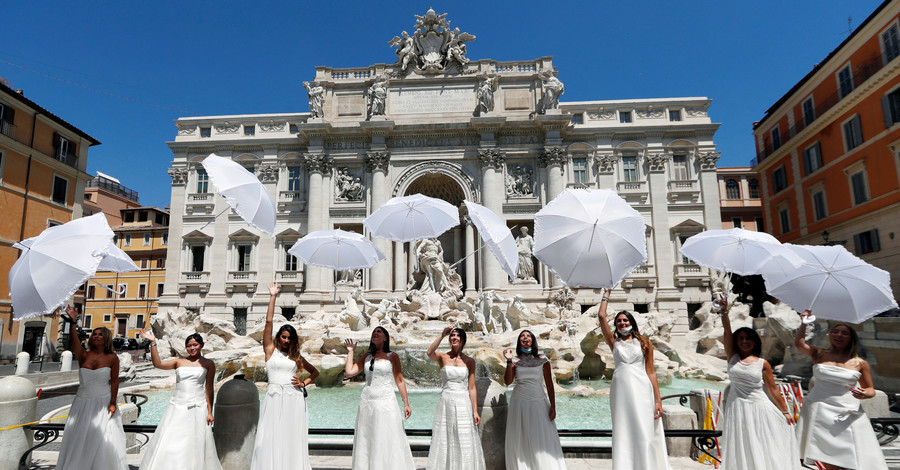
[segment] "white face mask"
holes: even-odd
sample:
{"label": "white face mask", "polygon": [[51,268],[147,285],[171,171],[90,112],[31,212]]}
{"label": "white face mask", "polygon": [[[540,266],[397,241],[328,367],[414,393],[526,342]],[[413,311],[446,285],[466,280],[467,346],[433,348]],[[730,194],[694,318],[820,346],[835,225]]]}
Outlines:
{"label": "white face mask", "polygon": [[527,348],[521,347],[522,351],[527,354],[531,354],[532,353],[532,349],[531,347]]}
{"label": "white face mask", "polygon": [[622,329],[617,329],[618,334],[621,336],[625,336],[630,335],[633,329],[632,325]]}

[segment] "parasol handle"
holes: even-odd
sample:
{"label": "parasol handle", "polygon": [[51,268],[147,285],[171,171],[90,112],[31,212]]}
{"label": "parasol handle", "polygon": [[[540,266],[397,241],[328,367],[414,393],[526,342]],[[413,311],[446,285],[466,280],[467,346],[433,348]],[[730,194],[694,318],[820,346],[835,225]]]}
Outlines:
{"label": "parasol handle", "polygon": [[215,216],[209,221],[204,225],[197,230],[202,230],[208,226],[220,216],[231,209],[232,208],[228,207]]}
{"label": "parasol handle", "polygon": [[[467,255],[450,265],[450,268],[454,268],[457,266],[466,259],[474,255],[486,247],[487,245],[483,243],[481,247],[471,253]],[[511,231],[519,226],[518,224],[510,228],[510,232]]]}
{"label": "parasol handle", "polygon": [[121,290],[119,291],[112,289],[105,285],[100,283],[97,281],[93,279],[89,279],[89,281],[94,283],[112,293],[120,296],[125,294],[127,286],[123,286]]}

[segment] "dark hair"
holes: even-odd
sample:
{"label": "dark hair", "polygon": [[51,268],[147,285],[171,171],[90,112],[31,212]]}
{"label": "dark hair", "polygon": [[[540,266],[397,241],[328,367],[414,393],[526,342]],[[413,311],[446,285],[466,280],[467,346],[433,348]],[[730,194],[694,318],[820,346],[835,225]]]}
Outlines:
{"label": "dark hair", "polygon": [[453,332],[457,332],[460,338],[460,352],[463,349],[467,341],[467,335],[465,331],[461,328],[453,328],[455,329],[451,330],[451,335]]}
{"label": "dark hair", "polygon": [[529,330],[522,330],[517,337],[516,352],[517,356],[521,356],[526,354],[522,348],[521,341],[522,334],[527,333],[531,336],[532,340],[532,350],[530,354],[537,358],[539,357],[539,350],[537,341],[537,337]]}
{"label": "dark hair", "polygon": [[[283,332],[288,332],[289,336],[288,355],[287,353],[288,358],[298,363],[298,367],[300,367],[300,363],[301,357],[299,347],[299,338],[295,328],[287,323],[281,327],[274,337],[279,338]],[[281,349],[279,340],[276,344],[279,350]]]}
{"label": "dark hair", "polygon": [[[105,327],[97,327],[92,330],[91,334],[92,336],[94,332],[99,331],[104,339],[104,344],[101,353],[106,354],[115,354],[113,346],[112,335],[111,331]],[[88,351],[92,351],[92,346],[89,338],[88,343]]]}
{"label": "dark hair", "polygon": [[[385,340],[381,350],[386,353],[390,353],[390,336],[387,330],[380,326],[376,326],[373,330],[372,334],[374,335],[375,331],[381,330],[385,336]],[[370,341],[368,352],[372,357],[369,369],[370,371],[374,370],[375,356],[378,351],[375,347],[374,343]]]}
{"label": "dark hair", "polygon": [[[615,327],[615,320],[621,315],[625,315],[629,322],[632,328],[630,335],[639,341],[645,359],[648,356],[651,346],[650,342],[648,338],[640,334],[639,329],[634,317],[630,312],[623,310],[616,314],[613,322]],[[616,328],[614,334],[618,338],[621,336],[618,332],[618,328]]]}
{"label": "dark hair", "polygon": [[195,333],[186,337],[185,342],[185,346],[187,346],[188,342],[193,339],[201,345],[201,348],[205,344],[203,339],[202,337],[199,333]]}
{"label": "dark hair", "polygon": [[738,344],[738,335],[741,333],[746,333],[750,339],[750,340],[754,342],[754,346],[752,350],[752,355],[759,357],[761,357],[762,349],[762,341],[758,333],[754,330],[748,327],[742,327],[733,332],[732,337],[732,349],[740,356]]}

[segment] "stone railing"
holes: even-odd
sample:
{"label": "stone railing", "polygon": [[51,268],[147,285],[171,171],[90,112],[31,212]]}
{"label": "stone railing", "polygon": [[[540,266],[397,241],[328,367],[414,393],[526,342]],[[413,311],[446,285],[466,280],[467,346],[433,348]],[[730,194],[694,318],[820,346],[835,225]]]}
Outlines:
{"label": "stone railing", "polygon": [[505,74],[514,73],[523,73],[532,74],[537,71],[537,67],[534,61],[528,62],[498,62],[495,68],[497,73]]}
{"label": "stone railing", "polygon": [[330,75],[333,80],[364,79],[372,78],[373,72],[370,68],[352,68],[350,69],[332,69]]}
{"label": "stone railing", "polygon": [[182,272],[182,281],[184,282],[199,281],[203,282],[205,281],[209,281],[210,273],[208,272],[198,272],[193,271],[189,272]]}
{"label": "stone railing", "polygon": [[253,271],[229,271],[227,281],[230,282],[236,281],[239,282],[252,281],[256,281],[257,273]]}
{"label": "stone railing", "polygon": [[188,200],[191,202],[203,202],[212,200],[214,194],[210,193],[193,193],[188,195]]}
{"label": "stone railing", "polygon": [[695,180],[673,180],[668,182],[668,188],[669,192],[694,192],[699,191],[699,183]]}
{"label": "stone railing", "polygon": [[644,193],[648,191],[646,181],[630,181],[628,182],[618,182],[616,188],[618,193],[622,194],[637,193]]}

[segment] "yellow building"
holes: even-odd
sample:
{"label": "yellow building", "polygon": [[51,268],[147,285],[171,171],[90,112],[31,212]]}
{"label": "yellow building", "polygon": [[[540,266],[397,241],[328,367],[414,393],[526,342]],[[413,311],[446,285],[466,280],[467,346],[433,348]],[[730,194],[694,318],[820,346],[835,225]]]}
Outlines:
{"label": "yellow building", "polygon": [[[48,315],[19,322],[14,320],[8,286],[8,272],[19,256],[19,250],[12,247],[13,243],[37,235],[50,226],[61,224],[82,216],[82,197],[85,185],[92,178],[86,172],[89,147],[100,144],[97,140],[24,96],[21,91],[14,90],[0,82],[0,212],[2,219],[0,226],[0,361],[12,360],[18,352],[25,351],[32,355],[54,353],[58,338],[58,322]],[[76,296],[76,307],[82,301]]]}
{"label": "yellow building", "polygon": [[85,295],[85,309],[82,324],[84,328],[107,327],[117,336],[136,338],[139,330],[148,327],[150,318],[157,312],[157,300],[163,292],[168,236],[169,215],[167,211],[152,207],[137,207],[120,210],[122,225],[111,227],[116,234],[115,243],[140,267],[140,271],[124,273],[98,272],[92,280],[115,291],[125,291],[121,294],[116,294],[94,283],[87,283]]}

